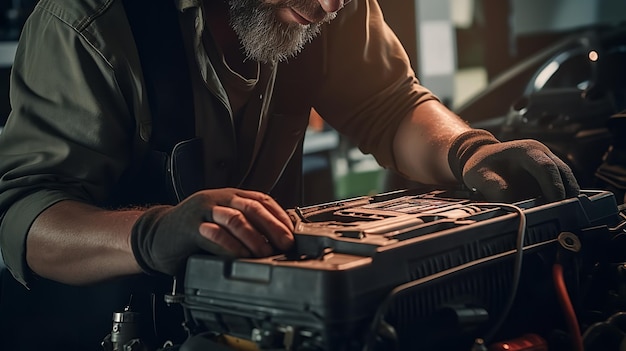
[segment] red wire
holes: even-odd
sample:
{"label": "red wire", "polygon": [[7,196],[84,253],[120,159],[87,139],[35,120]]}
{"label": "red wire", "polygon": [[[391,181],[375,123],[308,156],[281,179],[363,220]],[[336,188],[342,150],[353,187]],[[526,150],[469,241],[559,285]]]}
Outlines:
{"label": "red wire", "polygon": [[558,299],[564,314],[571,338],[572,345],[574,351],[584,351],[583,341],[575,312],[571,302],[563,276],[563,268],[560,264],[556,263],[553,266],[553,277]]}

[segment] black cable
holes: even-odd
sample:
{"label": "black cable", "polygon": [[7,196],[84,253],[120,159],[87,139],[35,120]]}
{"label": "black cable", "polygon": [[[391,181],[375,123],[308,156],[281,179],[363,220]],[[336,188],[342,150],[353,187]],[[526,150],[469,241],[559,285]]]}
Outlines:
{"label": "black cable", "polygon": [[[370,329],[365,341],[364,346],[362,351],[368,351],[373,350],[377,329],[383,319],[388,307],[397,296],[411,289],[421,285],[465,270],[484,263],[500,256],[505,257],[507,253],[501,253],[469,262],[431,275],[426,277],[405,283],[398,286],[393,289],[380,304],[374,316],[370,325]],[[471,203],[476,206],[503,208],[517,213],[519,218],[519,222],[517,234],[513,279],[511,292],[500,317],[487,334],[487,338],[479,339],[484,342],[489,341],[495,334],[504,322],[514,303],[521,275],[523,256],[523,245],[526,233],[526,217],[523,211],[520,207],[511,204],[499,203]]]}
{"label": "black cable", "polygon": [[496,205],[517,212],[520,219],[518,229],[516,244],[516,254],[515,258],[513,279],[509,297],[497,321],[487,333],[483,339],[487,344],[491,341],[506,319],[515,301],[521,277],[523,258],[523,247],[525,239],[526,229],[526,217],[521,208],[517,206],[509,204],[498,204]]}

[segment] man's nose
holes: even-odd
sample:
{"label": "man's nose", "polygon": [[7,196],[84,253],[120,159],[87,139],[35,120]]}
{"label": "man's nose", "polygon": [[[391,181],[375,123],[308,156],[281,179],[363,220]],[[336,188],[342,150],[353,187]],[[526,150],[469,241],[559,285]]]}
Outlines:
{"label": "man's nose", "polygon": [[342,8],[345,4],[346,3],[352,1],[350,0],[318,0],[321,6],[325,12],[329,13],[336,12]]}

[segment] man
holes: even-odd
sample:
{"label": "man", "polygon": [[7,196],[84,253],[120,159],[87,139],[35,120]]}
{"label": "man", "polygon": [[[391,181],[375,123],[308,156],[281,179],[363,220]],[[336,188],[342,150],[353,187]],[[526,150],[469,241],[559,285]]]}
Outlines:
{"label": "man", "polygon": [[[170,120],[156,116],[167,107],[167,95],[150,94],[157,84],[147,67],[162,58],[142,55],[142,40],[157,40],[173,31],[157,24],[141,29],[131,20],[133,0],[41,0],[24,28],[16,58],[11,84],[12,113],[0,138],[0,243],[6,264],[16,280],[48,300],[47,307],[56,301],[70,303],[92,293],[92,301],[110,298],[103,314],[89,315],[94,302],[70,316],[92,324],[106,315],[123,299],[100,293],[107,282],[127,279],[155,279],[180,273],[189,255],[200,252],[224,256],[258,257],[289,249],[293,242],[292,224],[282,208],[297,204],[289,196],[289,165],[296,160],[310,110],[313,106],[327,122],[355,142],[364,152],[373,154],[380,164],[421,183],[448,184],[463,182],[492,200],[508,201],[542,194],[549,202],[578,194],[578,186],[569,168],[543,145],[533,141],[500,142],[484,131],[472,130],[417,82],[402,46],[385,23],[376,0],[167,0],[145,2],[139,13],[147,20],[163,15],[152,9],[169,5],[182,36],[161,54],[184,53],[184,65],[162,65],[158,71],[173,82],[188,75],[190,91],[180,94],[179,110],[192,109],[192,119]],[[104,336],[101,325],[75,332],[66,327],[50,336],[70,344],[68,333],[88,339],[75,347],[89,350],[98,334]],[[149,33],[135,44],[132,37],[142,30]],[[42,329],[53,330],[59,319],[51,319]],[[200,187],[187,186],[200,175]],[[180,125],[191,123],[191,135]],[[61,292],[49,293],[50,285]]]}

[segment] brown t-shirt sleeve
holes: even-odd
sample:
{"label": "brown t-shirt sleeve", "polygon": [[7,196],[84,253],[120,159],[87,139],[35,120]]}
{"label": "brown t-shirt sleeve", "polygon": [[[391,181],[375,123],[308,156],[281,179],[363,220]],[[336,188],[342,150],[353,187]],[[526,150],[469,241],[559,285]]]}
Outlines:
{"label": "brown t-shirt sleeve", "polygon": [[327,122],[357,145],[365,153],[372,153],[382,167],[396,169],[393,151],[393,139],[400,122],[409,112],[423,101],[437,99],[429,90],[420,85],[404,48],[396,36],[384,20],[382,12],[376,0],[354,0],[338,13],[338,17],[324,29],[324,72],[319,91],[313,106]]}

